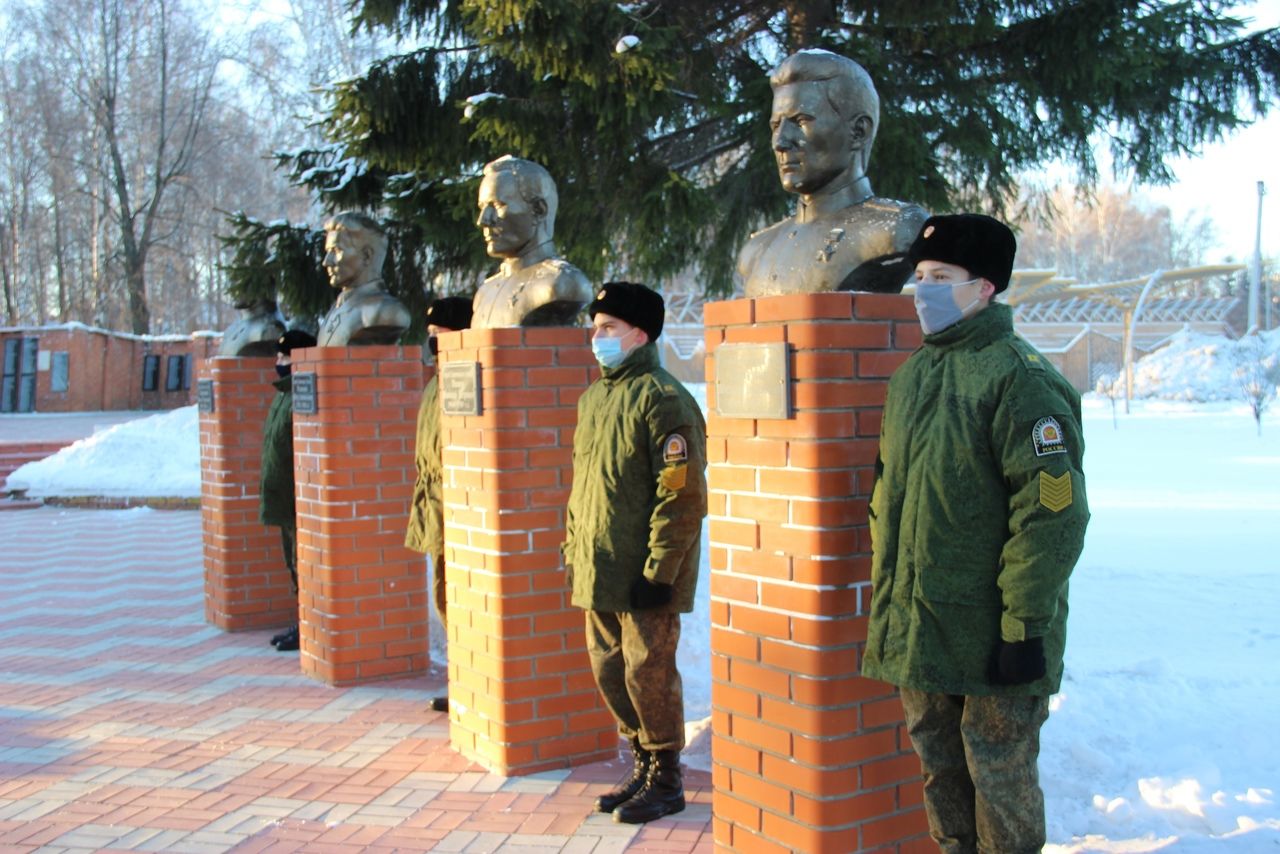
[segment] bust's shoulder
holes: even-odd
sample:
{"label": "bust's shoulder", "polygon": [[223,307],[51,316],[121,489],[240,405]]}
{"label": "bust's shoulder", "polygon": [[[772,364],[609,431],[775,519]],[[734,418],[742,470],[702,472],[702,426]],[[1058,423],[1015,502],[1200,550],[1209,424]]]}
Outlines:
{"label": "bust's shoulder", "polygon": [[882,221],[887,229],[893,233],[896,248],[905,249],[913,241],[930,214],[918,204],[896,200],[877,197],[867,201],[861,207],[866,208],[863,215]]}
{"label": "bust's shoulder", "polygon": [[748,239],[746,246],[763,246],[771,242],[776,236],[795,224],[795,216],[789,216],[771,225],[753,232]]}
{"label": "bust's shoulder", "polygon": [[787,229],[795,225],[795,216],[789,216],[773,224],[752,233],[744,244],[738,255],[738,268],[740,273],[748,271],[754,267],[759,258],[773,242],[776,237]]}

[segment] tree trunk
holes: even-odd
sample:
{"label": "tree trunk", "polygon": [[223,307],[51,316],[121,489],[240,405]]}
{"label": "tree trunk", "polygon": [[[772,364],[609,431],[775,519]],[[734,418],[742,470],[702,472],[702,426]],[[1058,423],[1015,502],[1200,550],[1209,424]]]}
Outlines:
{"label": "tree trunk", "polygon": [[144,270],[145,264],[144,259],[128,259],[126,263],[126,285],[130,312],[131,332],[141,335],[150,334],[150,314],[146,297],[146,286]]}

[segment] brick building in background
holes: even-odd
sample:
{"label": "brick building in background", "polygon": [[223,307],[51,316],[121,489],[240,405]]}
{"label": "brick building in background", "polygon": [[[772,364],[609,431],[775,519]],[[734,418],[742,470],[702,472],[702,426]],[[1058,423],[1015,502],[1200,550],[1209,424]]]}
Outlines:
{"label": "brick building in background", "polygon": [[74,323],[45,326],[0,327],[0,413],[136,410],[168,410],[195,403],[194,367],[197,360],[216,355],[222,333],[200,331],[185,335],[138,335],[104,330]]}

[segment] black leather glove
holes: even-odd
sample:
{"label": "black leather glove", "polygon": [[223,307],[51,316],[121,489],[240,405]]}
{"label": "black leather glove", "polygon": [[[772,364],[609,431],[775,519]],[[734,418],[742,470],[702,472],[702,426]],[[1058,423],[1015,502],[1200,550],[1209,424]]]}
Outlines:
{"label": "black leather glove", "polygon": [[1019,642],[1000,642],[992,656],[988,676],[991,683],[997,685],[1020,685],[1035,681],[1045,676],[1046,668],[1042,638],[1036,637]]}
{"label": "black leather glove", "polygon": [[673,592],[672,585],[659,583],[651,581],[645,576],[641,576],[632,586],[630,592],[630,603],[633,609],[642,610],[656,608],[667,604],[672,600]]}

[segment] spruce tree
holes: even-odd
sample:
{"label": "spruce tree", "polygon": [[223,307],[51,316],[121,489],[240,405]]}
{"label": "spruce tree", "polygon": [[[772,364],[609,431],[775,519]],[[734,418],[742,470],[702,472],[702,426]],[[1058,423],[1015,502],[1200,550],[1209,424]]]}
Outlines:
{"label": "spruce tree", "polygon": [[846,55],[868,68],[882,99],[881,123],[868,171],[877,194],[917,202],[931,209],[980,208],[999,213],[1022,171],[1059,159],[1075,164],[1084,183],[1098,176],[1092,143],[1103,134],[1117,168],[1151,183],[1170,178],[1163,158],[1195,150],[1264,113],[1280,82],[1280,30],[1245,33],[1245,23],[1219,0],[792,0],[784,2],[529,0],[354,0],[354,25],[417,38],[421,49],[382,59],[360,77],[336,85],[323,129],[331,145],[280,156],[280,165],[331,209],[358,208],[382,214],[398,237],[399,257],[418,266],[393,285],[406,301],[421,302],[399,288],[465,289],[496,264],[486,256],[474,220],[480,169],[486,161],[508,153],[541,162],[557,180],[561,204],[555,232],[561,252],[595,279],[624,276],[654,281],[696,263],[709,294],[729,291],[736,251],[752,230],[786,215],[792,199],[780,189],[769,140],[770,68],[793,50],[821,47]]}

